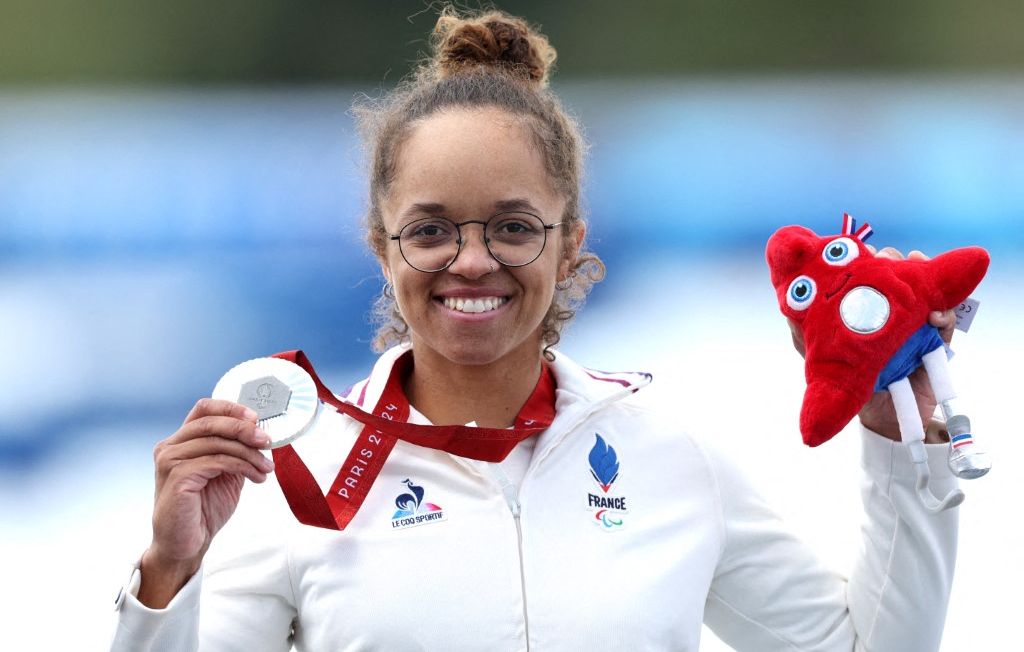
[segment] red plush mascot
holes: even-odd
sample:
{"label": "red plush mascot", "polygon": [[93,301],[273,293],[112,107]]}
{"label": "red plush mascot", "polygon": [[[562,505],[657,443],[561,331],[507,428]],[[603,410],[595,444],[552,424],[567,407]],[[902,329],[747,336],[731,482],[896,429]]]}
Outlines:
{"label": "red plush mascot", "polygon": [[985,250],[978,247],[959,248],[927,260],[897,260],[874,256],[864,243],[873,231],[866,223],[858,229],[850,215],[844,215],[842,234],[822,237],[801,226],[785,226],[769,238],[766,256],[782,313],[796,324],[805,339],[805,374],[807,385],[800,417],[800,427],[805,443],[815,447],[834,437],[860,410],[876,390],[891,392],[903,441],[908,445],[918,471],[918,494],[934,512],[959,504],[964,496],[958,490],[939,501],[926,489],[928,480],[923,427],[907,376],[923,364],[951,435],[949,465],[960,478],[977,478],[990,470],[989,457],[974,443],[968,418],[958,411],[947,365],[947,350],[936,329],[927,323],[928,312],[950,310],[963,302],[985,276],[990,258]]}

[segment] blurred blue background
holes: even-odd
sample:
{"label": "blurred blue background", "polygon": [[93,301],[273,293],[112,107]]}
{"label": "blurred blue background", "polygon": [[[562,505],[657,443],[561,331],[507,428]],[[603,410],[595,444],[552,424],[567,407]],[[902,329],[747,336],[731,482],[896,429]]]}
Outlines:
{"label": "blurred blue background", "polygon": [[[122,423],[127,416],[179,415],[237,360],[301,346],[323,367],[355,380],[370,362],[368,308],[382,282],[373,259],[360,244],[363,195],[360,147],[347,109],[357,89],[298,88],[280,89],[78,89],[8,90],[0,94],[2,300],[4,308],[4,358],[19,377],[0,396],[0,464],[10,470],[29,471],[81,428]],[[785,223],[802,223],[822,233],[837,232],[843,210],[875,225],[874,243],[935,252],[965,243],[986,246],[994,255],[993,274],[1013,266],[1024,241],[1024,156],[1024,81],[1009,79],[819,78],[566,82],[558,88],[585,125],[592,147],[587,195],[592,245],[609,265],[609,278],[592,296],[596,306],[623,289],[622,270],[650,264],[651,255],[683,260],[695,253],[758,263],[769,233]]]}
{"label": "blurred blue background", "polygon": [[[171,24],[157,3],[98,3],[110,11],[86,16],[72,3],[12,4],[21,29],[0,28],[10,54],[0,72],[0,345],[4,379],[0,399],[1,554],[40,601],[61,577],[82,610],[77,632],[53,632],[59,642],[85,634],[101,648],[112,621],[96,618],[147,541],[152,444],[171,433],[193,404],[236,362],[284,349],[303,348],[336,390],[364,376],[371,362],[369,308],[383,281],[361,242],[365,183],[359,139],[348,110],[357,95],[377,95],[406,71],[434,17],[413,2],[387,5],[314,3],[301,12],[272,1],[209,10],[185,1]],[[989,409],[991,429],[1016,433],[1006,375],[1024,362],[1018,342],[1024,235],[1024,50],[1007,39],[1004,26],[1024,14],[1001,3],[991,15],[963,14],[954,3],[920,3],[895,15],[867,2],[859,11],[779,3],[777,13],[733,3],[657,3],[624,17],[609,3],[568,3],[555,9],[528,2],[507,7],[542,23],[563,57],[554,88],[582,122],[591,145],[586,194],[591,246],[608,264],[608,274],[563,342],[563,349],[593,368],[644,367],[668,379],[652,395],[694,406],[685,421],[714,434],[736,433],[730,445],[749,459],[778,453],[789,471],[752,469],[797,528],[840,564],[856,545],[855,500],[845,490],[812,499],[794,476],[825,468],[825,484],[848,472],[850,447],[806,458],[795,432],[802,380],[763,265],[763,243],[778,226],[797,222],[822,233],[837,232],[844,210],[876,227],[872,243],[933,253],[968,244],[984,245],[993,255],[976,334],[957,335],[975,403]],[[999,586],[985,582],[1024,538],[1001,514],[993,476],[988,507],[962,545],[993,563],[972,575],[964,554],[953,611],[945,649],[960,650],[980,618],[1000,641],[992,612]],[[751,414],[771,420],[782,433],[772,440],[748,431]],[[847,507],[843,536],[821,530],[821,517]],[[32,599],[0,594],[0,608],[23,609]],[[610,32],[627,55],[603,59]],[[593,33],[580,29],[579,15],[591,11]],[[40,649],[28,635],[14,649]],[[366,50],[390,42],[396,52]],[[702,381],[686,371],[700,365]]]}

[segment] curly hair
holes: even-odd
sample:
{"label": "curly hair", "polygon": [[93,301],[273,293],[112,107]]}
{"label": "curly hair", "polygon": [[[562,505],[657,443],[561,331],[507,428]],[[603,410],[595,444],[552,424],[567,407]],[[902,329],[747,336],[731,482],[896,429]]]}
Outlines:
{"label": "curly hair", "polygon": [[[557,344],[563,329],[581,307],[593,284],[603,279],[606,270],[601,260],[582,246],[577,249],[573,236],[586,226],[580,203],[585,144],[577,122],[568,114],[547,84],[557,53],[545,37],[521,19],[498,11],[461,15],[449,6],[441,12],[431,38],[433,54],[395,89],[376,100],[366,99],[353,107],[370,159],[369,204],[365,219],[366,242],[377,257],[383,259],[388,237],[380,208],[394,180],[399,152],[416,123],[448,107],[496,107],[522,119],[542,157],[553,188],[565,198],[565,211],[561,219],[565,257],[574,255],[567,280],[557,284],[552,302],[541,324],[543,354],[551,359],[550,348]],[[409,329],[387,285],[374,306],[373,317],[379,328],[373,341],[374,350],[381,351],[408,338]]]}

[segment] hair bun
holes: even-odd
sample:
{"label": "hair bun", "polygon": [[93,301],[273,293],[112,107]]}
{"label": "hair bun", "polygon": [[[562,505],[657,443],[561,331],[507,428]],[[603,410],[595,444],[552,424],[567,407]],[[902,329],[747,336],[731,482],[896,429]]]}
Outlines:
{"label": "hair bun", "polygon": [[494,67],[516,76],[520,76],[543,87],[547,85],[549,74],[557,55],[545,36],[535,31],[522,19],[497,11],[492,11],[473,16],[461,17],[448,8],[439,18],[433,34],[435,54],[432,68],[437,78],[445,78],[463,70],[484,67]]}

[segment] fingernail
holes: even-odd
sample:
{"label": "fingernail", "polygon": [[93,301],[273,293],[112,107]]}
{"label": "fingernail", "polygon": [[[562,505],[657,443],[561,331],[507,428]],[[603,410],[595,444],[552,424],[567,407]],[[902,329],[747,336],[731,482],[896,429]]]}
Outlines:
{"label": "fingernail", "polygon": [[270,472],[274,470],[274,462],[270,459],[263,457],[261,457],[260,467],[266,472]]}
{"label": "fingernail", "polygon": [[269,436],[265,431],[258,427],[254,430],[256,443],[263,448],[267,446],[272,442]]}
{"label": "fingernail", "polygon": [[248,420],[254,421],[258,418],[258,413],[249,407],[245,407],[244,412],[244,417]]}

